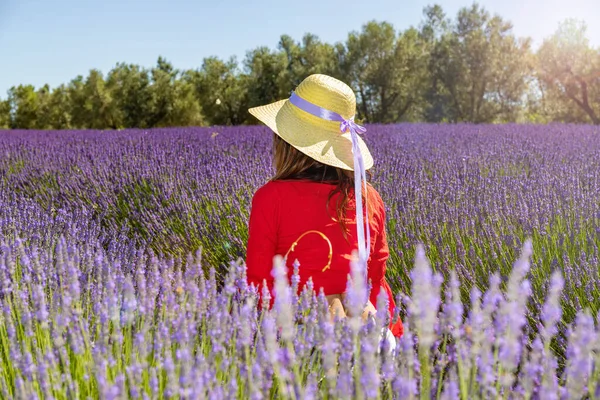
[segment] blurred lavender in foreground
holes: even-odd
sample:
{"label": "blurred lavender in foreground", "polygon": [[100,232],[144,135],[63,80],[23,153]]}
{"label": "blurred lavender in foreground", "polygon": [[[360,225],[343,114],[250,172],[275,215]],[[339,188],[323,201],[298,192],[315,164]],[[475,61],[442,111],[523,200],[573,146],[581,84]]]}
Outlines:
{"label": "blurred lavender in foreground", "polygon": [[[489,291],[481,295],[475,287],[471,296],[471,310],[464,309],[459,296],[457,279],[454,273],[443,297],[440,277],[432,271],[423,248],[417,249],[411,294],[403,299],[406,332],[392,352],[377,350],[387,342],[380,340],[381,324],[388,318],[380,314],[364,323],[349,319],[330,321],[325,298],[304,287],[299,296],[292,296],[290,282],[294,281],[278,258],[274,264],[276,300],[273,308],[265,311],[258,302],[259,288],[247,287],[243,265],[232,263],[223,288],[217,289],[214,274],[203,275],[200,252],[180,266],[148,253],[129,266],[119,262],[119,251],[107,252],[92,241],[77,244],[61,239],[52,252],[18,241],[3,244],[0,254],[0,306],[3,311],[0,318],[0,390],[6,398],[40,397],[67,398],[271,398],[471,398],[497,396],[508,398],[578,398],[595,395],[600,379],[595,371],[600,341],[591,313],[582,311],[567,332],[568,344],[562,372],[556,367],[559,356],[551,347],[560,315],[556,308],[563,282],[557,274],[553,276],[539,334],[526,330],[527,303],[530,293],[526,276],[531,254],[531,242],[526,242],[508,280],[506,292],[493,282]],[[350,297],[363,298],[361,273],[355,273]],[[44,270],[45,286],[39,285]]]}

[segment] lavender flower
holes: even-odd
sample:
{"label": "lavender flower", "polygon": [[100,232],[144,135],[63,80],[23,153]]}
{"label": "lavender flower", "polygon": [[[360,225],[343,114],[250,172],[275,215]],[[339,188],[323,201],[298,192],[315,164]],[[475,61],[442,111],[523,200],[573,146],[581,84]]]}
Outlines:
{"label": "lavender flower", "polygon": [[[389,251],[386,278],[398,302],[391,317],[383,294],[378,298],[376,319],[365,323],[358,317],[330,322],[324,293],[309,280],[305,288],[298,288],[305,267],[296,265],[290,277],[285,268],[275,269],[275,307],[270,309],[271,295],[265,287],[249,288],[243,264],[251,194],[273,174],[268,157],[260,156],[271,140],[261,127],[159,129],[155,130],[44,132],[28,131],[0,132],[0,342],[5,350],[0,356],[0,398],[214,398],[288,396],[298,398],[430,398],[545,398],[598,397],[596,366],[600,361],[599,342],[593,315],[583,310],[598,310],[596,291],[600,285],[597,219],[600,199],[600,136],[595,127],[556,125],[539,126],[489,125],[369,125],[368,145],[379,162],[372,181],[386,204]],[[346,306],[360,315],[370,293],[362,265],[351,264]],[[403,318],[405,333],[390,356],[382,334],[390,319]],[[406,248],[423,243],[412,261]],[[461,304],[460,293],[470,289],[471,301]],[[523,247],[522,255],[511,270],[515,250]]]}
{"label": "lavender flower", "polygon": [[275,285],[274,289],[275,293],[275,300],[274,307],[276,311],[278,325],[281,330],[281,336],[284,341],[292,341],[294,333],[293,318],[294,314],[292,300],[292,294],[287,275],[287,270],[282,257],[276,256],[273,263],[274,263],[273,273],[275,280]]}
{"label": "lavender flower", "polygon": [[568,397],[573,398],[580,398],[584,396],[588,390],[592,390],[595,388],[588,388],[587,384],[592,372],[593,364],[592,354],[596,349],[596,334],[593,318],[587,312],[582,312],[577,315],[575,326],[570,332],[567,350],[567,364],[564,374],[564,379],[566,383],[565,389]]}
{"label": "lavender flower", "polygon": [[431,347],[435,340],[435,328],[437,321],[438,310],[440,303],[440,297],[439,293],[441,284],[441,280],[439,275],[434,275],[426,258],[423,246],[419,245],[416,250],[415,267],[411,273],[412,285],[412,296],[413,300],[410,305],[410,311],[413,324],[419,337],[419,346],[425,349]]}
{"label": "lavender flower", "polygon": [[560,306],[560,295],[564,286],[564,280],[559,272],[556,271],[552,274],[549,293],[542,311],[541,318],[543,322],[542,335],[544,342],[549,346],[550,339],[557,333],[557,329],[556,325],[562,316],[562,310]]}

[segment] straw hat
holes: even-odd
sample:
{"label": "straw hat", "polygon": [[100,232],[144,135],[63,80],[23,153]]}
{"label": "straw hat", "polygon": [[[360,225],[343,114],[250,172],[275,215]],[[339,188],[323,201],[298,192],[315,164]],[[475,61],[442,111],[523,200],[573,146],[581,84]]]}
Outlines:
{"label": "straw hat", "polygon": [[[265,124],[284,140],[298,150],[319,162],[346,170],[354,171],[354,164],[351,135],[350,131],[340,132],[340,121],[329,120],[316,116],[297,107],[288,98],[267,105],[249,109],[250,113]],[[317,74],[308,77],[299,84],[294,93],[302,99],[314,105],[338,114],[345,120],[352,120],[356,111],[356,101],[354,93],[350,87],[344,83],[327,75]],[[373,167],[373,159],[364,141],[358,136],[359,147],[364,163],[365,170]]]}

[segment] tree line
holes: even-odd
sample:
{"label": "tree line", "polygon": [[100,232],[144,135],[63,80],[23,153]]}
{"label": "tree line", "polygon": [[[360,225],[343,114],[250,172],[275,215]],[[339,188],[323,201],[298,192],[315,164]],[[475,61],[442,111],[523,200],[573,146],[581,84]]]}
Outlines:
{"label": "tree line", "polygon": [[248,52],[241,64],[234,58],[224,60],[214,57],[205,58],[200,68],[193,70],[179,70],[161,56],[151,69],[121,62],[105,75],[97,69],[52,89],[47,85],[37,89],[29,84],[10,88],[7,99],[0,100],[0,128],[37,129],[110,129],[179,126],[251,124],[256,122],[247,112],[248,108],[288,97],[295,86],[312,73],[325,73],[347,82],[356,91],[358,117],[361,121],[375,123],[412,122],[462,122],[485,123],[521,122],[560,122],[600,124],[600,49],[591,46],[586,35],[586,26],[582,22],[567,20],[534,52],[530,39],[517,37],[510,22],[476,4],[461,9],[454,18],[449,18],[439,5],[425,7],[420,25],[398,32],[387,22],[368,22],[361,30],[350,33],[344,43],[326,44],[313,34],[307,34],[298,42],[285,34],[275,50],[262,46]]}

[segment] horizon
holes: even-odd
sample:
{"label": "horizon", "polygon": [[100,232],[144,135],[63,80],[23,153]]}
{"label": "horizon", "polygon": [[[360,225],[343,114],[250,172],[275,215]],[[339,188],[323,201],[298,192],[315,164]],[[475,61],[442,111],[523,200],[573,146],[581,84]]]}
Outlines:
{"label": "horizon", "polygon": [[[61,0],[52,5],[31,0],[7,0],[0,2],[0,46],[7,61],[0,68],[0,99],[6,98],[9,87],[32,83],[37,89],[47,83],[52,88],[67,83],[79,75],[86,76],[90,69],[98,69],[105,75],[118,63],[136,64],[148,68],[154,66],[159,56],[166,58],[176,69],[199,69],[205,57],[216,56],[224,60],[234,55],[240,63],[248,50],[261,46],[275,49],[281,35],[288,34],[297,42],[307,33],[316,34],[324,43],[344,42],[350,32],[361,30],[363,25],[372,20],[390,22],[397,32],[419,26],[423,18],[422,11],[425,6],[436,3],[441,5],[448,17],[454,18],[459,9],[470,6],[475,2],[453,0],[421,1],[399,6],[388,0],[375,0],[366,4],[358,2],[351,3],[334,0],[328,2],[309,0],[288,6],[269,0],[264,0],[250,4],[233,1],[214,3],[174,0],[168,3],[164,0],[128,1],[108,0],[100,4],[88,1]],[[588,29],[587,36],[594,48],[600,46],[600,26],[592,26],[593,15],[600,16],[600,3],[594,4],[595,0],[550,1],[534,0],[485,0],[477,2],[491,14],[497,14],[513,24],[515,36],[531,38],[535,49],[546,38],[553,34],[561,21],[572,18],[586,22]],[[268,12],[274,13],[275,17],[269,18]]]}

